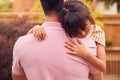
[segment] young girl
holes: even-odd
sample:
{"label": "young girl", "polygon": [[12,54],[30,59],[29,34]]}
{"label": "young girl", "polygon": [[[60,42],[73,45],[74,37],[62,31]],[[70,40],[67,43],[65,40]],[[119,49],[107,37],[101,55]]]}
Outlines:
{"label": "young girl", "polygon": [[[77,42],[71,38],[69,41],[65,42],[65,47],[71,51],[67,52],[68,54],[80,57],[82,58],[101,72],[97,73],[94,73],[96,74],[91,73],[94,79],[95,80],[103,80],[103,79],[102,75],[103,76],[102,72],[105,70],[106,66],[106,62],[105,47],[105,38],[103,30],[94,24],[94,21],[91,16],[90,13],[89,8],[88,10],[87,6],[80,2],[80,3],[77,1],[70,1],[66,2],[63,8],[64,9],[60,11],[58,15],[60,16],[60,21],[63,25],[64,26],[69,26],[69,28],[75,27],[74,28],[75,30],[70,31],[70,33],[66,35],[70,35],[70,37],[75,37],[84,38],[88,36],[89,35],[91,39],[92,39],[96,42],[97,48],[97,55],[96,57],[92,55],[91,54],[86,48],[86,46],[78,39],[77,38]],[[38,25],[34,27],[28,32],[28,34],[33,33],[35,37],[36,37],[41,40],[44,39],[45,39],[45,33],[44,28]],[[65,28],[63,29],[66,31],[69,29]],[[71,33],[75,34],[73,35],[69,34]],[[74,22],[76,23],[71,23]],[[75,28],[76,26],[76,30]],[[79,30],[78,29],[79,26]],[[79,32],[79,35],[78,33]]]}

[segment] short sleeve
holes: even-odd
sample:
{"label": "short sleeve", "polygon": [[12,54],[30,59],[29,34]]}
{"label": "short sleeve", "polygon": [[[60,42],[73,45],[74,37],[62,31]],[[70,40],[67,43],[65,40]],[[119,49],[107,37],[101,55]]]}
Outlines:
{"label": "short sleeve", "polygon": [[19,43],[20,39],[18,39],[15,44],[13,50],[13,58],[12,69],[12,73],[16,75],[24,75],[24,72],[21,66],[20,62],[20,58],[21,50],[20,51],[21,47],[21,44]]}
{"label": "short sleeve", "polygon": [[96,41],[94,42],[96,42],[104,46],[105,46],[105,35],[104,31],[98,26],[96,24],[91,33],[91,35],[90,37],[94,40]]}

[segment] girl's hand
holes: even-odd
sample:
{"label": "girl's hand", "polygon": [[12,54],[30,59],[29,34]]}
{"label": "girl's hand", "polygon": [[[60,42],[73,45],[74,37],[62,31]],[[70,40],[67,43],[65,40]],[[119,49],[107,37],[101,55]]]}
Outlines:
{"label": "girl's hand", "polygon": [[72,39],[69,39],[69,41],[65,42],[65,47],[71,51],[67,52],[69,54],[77,56],[84,58],[87,58],[87,56],[89,53],[87,49],[83,43],[78,39],[77,38],[77,42]]}
{"label": "girl's hand", "polygon": [[106,58],[105,49],[102,45],[98,44],[97,45],[97,55],[98,53],[97,57],[93,55],[91,55],[91,54],[87,49],[83,43],[78,39],[77,38],[77,42],[72,39],[68,40],[70,41],[65,42],[65,47],[71,51],[67,52],[69,54],[74,55],[80,57],[84,59],[89,63],[95,67],[97,69],[102,72],[105,70],[106,66]]}
{"label": "girl's hand", "polygon": [[45,37],[46,36],[44,28],[39,25],[34,26],[32,29],[29,30],[27,34],[33,33],[34,36],[40,40],[43,40]]}

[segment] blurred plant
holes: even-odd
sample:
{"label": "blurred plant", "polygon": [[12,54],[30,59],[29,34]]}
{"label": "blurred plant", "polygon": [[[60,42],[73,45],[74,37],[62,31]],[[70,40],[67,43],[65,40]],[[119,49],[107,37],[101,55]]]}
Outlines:
{"label": "blurred plant", "polygon": [[45,17],[45,16],[43,12],[43,10],[41,6],[40,0],[36,0],[36,1],[32,9],[31,8],[31,12],[41,13],[40,14],[39,16],[34,15],[30,15],[29,18],[32,19],[43,21],[44,21]]}
{"label": "blurred plant", "polygon": [[11,21],[10,20],[8,21],[1,21],[0,19],[0,80],[12,80],[11,75],[12,58],[12,56],[13,46],[18,37],[19,37],[26,34],[28,30],[32,27],[37,24],[40,24],[38,23],[34,23],[36,24],[29,22],[27,19],[19,18]]}
{"label": "blurred plant", "polygon": [[107,40],[106,43],[106,47],[108,47],[112,45],[112,41],[111,40]]}
{"label": "blurred plant", "polygon": [[38,12],[43,12],[43,10],[41,6],[40,0],[36,0],[34,6],[31,10],[31,11]]}
{"label": "blurred plant", "polygon": [[[11,69],[12,63],[11,65],[12,61],[12,55],[10,54],[1,54],[0,57],[0,80],[12,80],[11,75]],[[7,48],[9,48],[8,46]]]}
{"label": "blurred plant", "polygon": [[94,19],[96,24],[102,28],[104,28],[104,23],[102,21],[98,20],[98,18],[102,18],[103,16],[103,14],[100,14],[98,11],[97,13],[95,9],[96,3],[97,0],[79,0],[81,1],[85,4],[87,5],[91,12],[91,14]]}
{"label": "blurred plant", "polygon": [[[99,21],[97,18],[103,17],[102,14],[99,13],[95,11],[95,4],[94,2],[93,4],[94,0],[79,0],[82,1],[84,3],[90,8],[91,12],[96,24],[103,28],[104,28],[103,22]],[[36,0],[35,5],[31,10],[31,12],[39,12],[43,13],[43,11],[39,0]],[[34,15],[29,16],[29,18],[37,20],[43,21],[45,17],[44,14],[43,15],[37,16],[32,16]],[[97,0],[95,0],[95,1],[96,1]]]}
{"label": "blurred plant", "polygon": [[10,0],[0,0],[0,12],[11,12],[12,10],[12,4]]}

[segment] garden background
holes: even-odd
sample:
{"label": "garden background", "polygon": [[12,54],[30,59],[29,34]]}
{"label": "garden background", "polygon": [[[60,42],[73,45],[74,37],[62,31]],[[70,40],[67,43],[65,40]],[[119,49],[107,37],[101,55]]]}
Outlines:
{"label": "garden background", "polygon": [[[39,0],[0,0],[0,80],[12,80],[11,77],[12,56],[13,45],[14,45],[17,38],[21,36],[26,34],[28,30],[34,26],[35,25],[41,25],[44,20],[44,14],[41,7]],[[120,80],[120,0],[80,0],[82,1],[90,8],[93,16],[95,20],[97,25],[101,26],[105,32],[106,36],[106,45],[107,63],[107,67],[105,72],[104,73],[105,77],[104,75],[105,80]]]}

